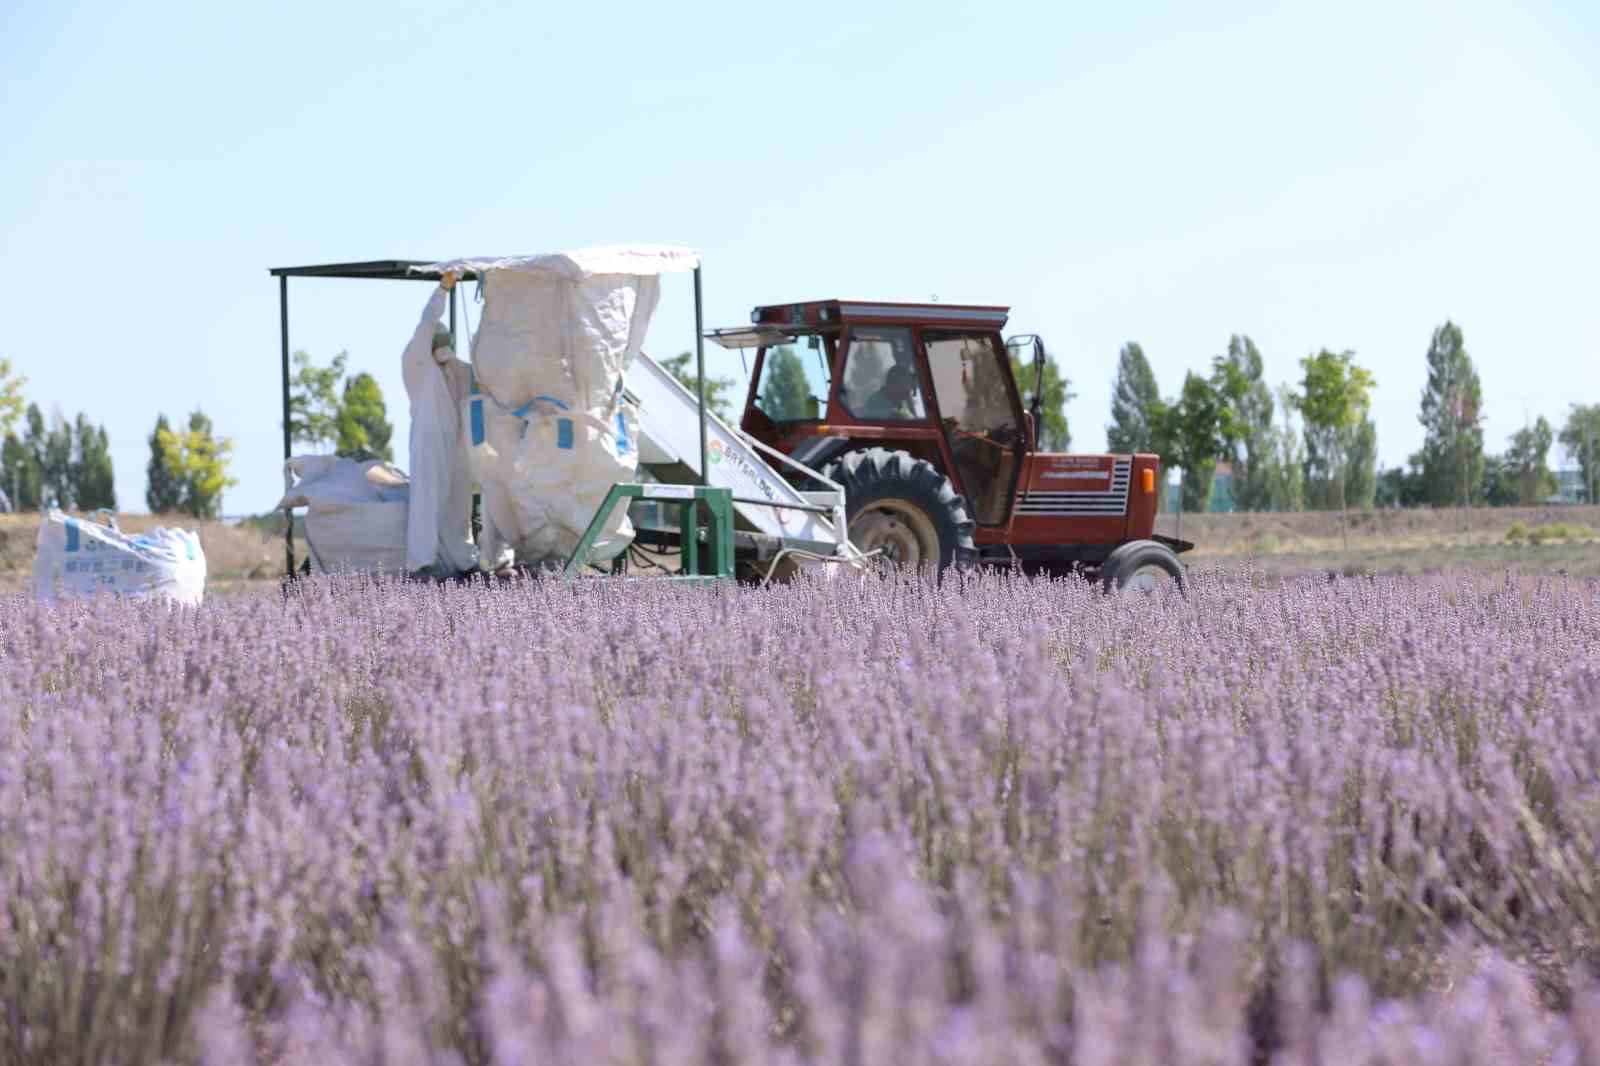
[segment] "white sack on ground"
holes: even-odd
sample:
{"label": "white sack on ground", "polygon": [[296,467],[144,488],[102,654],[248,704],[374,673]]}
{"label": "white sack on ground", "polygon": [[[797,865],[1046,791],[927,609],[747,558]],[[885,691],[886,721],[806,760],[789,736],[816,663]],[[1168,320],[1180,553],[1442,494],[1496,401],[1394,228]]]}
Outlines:
{"label": "white sack on ground", "polygon": [[306,507],[305,538],[313,568],[324,573],[351,571],[400,573],[405,570],[409,486],[405,473],[393,465],[377,460],[361,462],[335,456],[317,455],[292,457],[285,465],[286,483],[291,486],[275,509]]}
{"label": "white sack on ground", "polygon": [[443,366],[435,358],[432,346],[434,330],[445,308],[448,293],[439,287],[431,295],[417,327],[402,354],[402,373],[410,404],[410,486],[404,566],[409,573],[429,568],[449,575],[475,569],[478,559],[470,528],[472,477],[460,420],[471,370],[451,353]]}
{"label": "white sack on ground", "polygon": [[[622,398],[622,384],[633,359],[641,349],[660,294],[659,273],[694,269],[700,260],[696,252],[675,247],[601,248],[563,254],[504,259],[471,259],[433,265],[426,269],[475,271],[483,280],[483,312],[470,351],[479,391],[468,403],[468,431],[472,469],[481,489],[485,519],[515,550],[519,561],[532,564],[564,558],[575,547],[613,483],[635,480],[637,469],[637,416]],[[591,557],[602,561],[622,551],[634,536],[624,507],[616,509]]]}
{"label": "white sack on ground", "polygon": [[42,600],[93,595],[99,591],[137,598],[157,598],[195,607],[203,601],[207,566],[197,533],[160,527],[143,534],[125,535],[113,525],[78,519],[53,508],[44,518],[39,529],[33,573],[35,596]]}

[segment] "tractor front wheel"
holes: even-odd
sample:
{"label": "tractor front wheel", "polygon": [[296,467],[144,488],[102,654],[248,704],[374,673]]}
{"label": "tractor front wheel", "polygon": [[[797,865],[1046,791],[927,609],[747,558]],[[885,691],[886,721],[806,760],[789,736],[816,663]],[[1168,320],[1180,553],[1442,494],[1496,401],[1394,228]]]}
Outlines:
{"label": "tractor front wheel", "polygon": [[939,572],[976,558],[973,536],[976,527],[963,500],[949,480],[932,465],[904,452],[876,448],[846,454],[822,472],[844,489],[851,544],[865,553],[875,552],[886,562],[913,569],[925,567]]}
{"label": "tractor front wheel", "polygon": [[1175,553],[1165,545],[1155,541],[1141,540],[1127,543],[1117,548],[1106,560],[1102,568],[1102,583],[1107,591],[1135,592],[1154,592],[1162,588],[1175,587],[1181,592],[1184,588],[1183,568]]}

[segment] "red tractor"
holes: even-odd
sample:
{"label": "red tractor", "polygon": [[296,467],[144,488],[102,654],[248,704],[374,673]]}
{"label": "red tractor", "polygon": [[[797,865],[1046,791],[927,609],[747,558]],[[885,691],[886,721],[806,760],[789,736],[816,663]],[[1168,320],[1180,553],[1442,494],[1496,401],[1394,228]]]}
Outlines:
{"label": "red tractor", "polygon": [[[1045,353],[1038,337],[1002,338],[1009,309],[998,307],[829,301],[757,307],[750,326],[714,331],[710,337],[727,348],[756,349],[755,362],[741,424],[743,431],[843,486],[852,544],[902,565],[945,567],[975,563],[1012,565],[1030,573],[1085,573],[1115,588],[1183,581],[1178,555],[1194,545],[1154,533],[1160,470],[1156,454],[1090,455],[1043,453],[1037,447]],[[1026,409],[1012,369],[1012,353],[1032,366],[1031,410]]]}

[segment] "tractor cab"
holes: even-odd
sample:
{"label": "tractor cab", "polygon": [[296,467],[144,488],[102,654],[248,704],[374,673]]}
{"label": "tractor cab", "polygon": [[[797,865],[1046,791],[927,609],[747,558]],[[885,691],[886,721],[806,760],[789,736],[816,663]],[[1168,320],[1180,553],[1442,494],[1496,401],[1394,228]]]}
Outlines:
{"label": "tractor cab", "polygon": [[940,470],[953,469],[979,526],[1000,526],[1008,522],[1024,456],[1033,445],[1032,419],[1022,406],[1001,332],[1009,310],[1003,307],[870,303],[833,300],[756,308],[750,326],[714,331],[711,338],[726,347],[756,350],[741,429],[809,466],[819,467],[842,453],[877,445],[927,460]]}

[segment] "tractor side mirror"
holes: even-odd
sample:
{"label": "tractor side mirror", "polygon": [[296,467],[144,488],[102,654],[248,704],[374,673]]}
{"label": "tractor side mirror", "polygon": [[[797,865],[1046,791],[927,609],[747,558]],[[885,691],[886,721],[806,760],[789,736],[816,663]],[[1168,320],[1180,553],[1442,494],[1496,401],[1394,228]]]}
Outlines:
{"label": "tractor side mirror", "polygon": [[1038,451],[1036,429],[1033,416],[1031,411],[1023,411],[1025,429],[1027,434],[1028,448],[1029,451]]}

